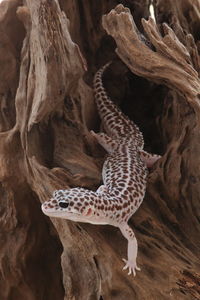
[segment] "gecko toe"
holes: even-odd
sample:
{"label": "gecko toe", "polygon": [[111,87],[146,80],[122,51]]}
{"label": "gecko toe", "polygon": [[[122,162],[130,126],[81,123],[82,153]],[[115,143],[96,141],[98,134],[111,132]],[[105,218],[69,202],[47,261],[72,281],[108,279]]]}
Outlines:
{"label": "gecko toe", "polygon": [[124,270],[128,269],[128,275],[134,274],[133,275],[135,278],[136,274],[136,270],[140,271],[140,268],[136,266],[137,265],[133,262],[127,260],[123,258],[122,260],[125,262],[125,266],[123,267],[123,271]]}

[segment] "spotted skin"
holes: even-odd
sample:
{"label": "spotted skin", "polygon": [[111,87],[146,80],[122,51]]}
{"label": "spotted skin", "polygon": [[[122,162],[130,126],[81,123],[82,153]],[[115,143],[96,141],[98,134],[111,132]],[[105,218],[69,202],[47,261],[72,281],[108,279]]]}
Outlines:
{"label": "spotted skin", "polygon": [[118,138],[130,136],[134,137],[135,142],[142,150],[144,143],[143,136],[136,124],[123,114],[117,106],[111,101],[106,92],[103,86],[102,81],[102,77],[103,73],[110,64],[108,63],[100,69],[95,75],[94,80],[94,91],[96,103],[98,110],[100,116],[103,122],[103,125],[108,135],[113,138]]}
{"label": "spotted skin", "polygon": [[107,157],[104,163],[102,172],[103,184],[98,188],[96,192],[82,188],[74,188],[66,190],[58,190],[54,191],[52,198],[42,204],[42,209],[45,214],[51,217],[65,218],[73,221],[90,223],[95,224],[109,224],[118,227],[123,235],[128,241],[128,260],[124,259],[125,265],[124,269],[128,269],[128,274],[136,275],[136,270],[139,270],[136,261],[138,249],[137,240],[133,231],[127,223],[130,218],[140,206],[143,200],[145,194],[147,177],[148,173],[147,166],[151,166],[161,157],[147,153],[143,149],[144,143],[142,134],[137,126],[123,114],[107,95],[103,86],[102,79],[103,73],[110,64],[110,62],[97,72],[94,78],[94,89],[96,104],[105,129],[107,133],[95,133],[91,130],[91,134],[108,153]]}

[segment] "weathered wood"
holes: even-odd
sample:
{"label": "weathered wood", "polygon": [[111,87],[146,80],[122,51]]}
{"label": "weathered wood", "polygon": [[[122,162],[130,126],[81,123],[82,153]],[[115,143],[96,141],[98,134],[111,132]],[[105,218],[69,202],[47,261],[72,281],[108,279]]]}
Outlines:
{"label": "weathered wood", "polygon": [[[199,5],[195,0],[170,0],[156,1],[155,9],[157,24],[151,19],[140,21],[142,17],[148,18],[148,0],[120,1],[129,8],[117,5],[119,1],[71,1],[28,0],[23,3],[19,0],[5,0],[0,5],[0,161],[0,187],[1,191],[0,206],[0,300],[46,299],[50,300],[71,299],[125,300],[140,299],[190,299],[199,296],[199,256],[200,168],[199,143],[200,139],[199,116],[199,57],[198,53]],[[105,84],[110,96],[118,101],[127,114],[138,122],[144,133],[147,148],[165,155],[150,173],[147,194],[141,207],[130,221],[136,232],[139,245],[138,263],[143,270],[134,279],[122,271],[123,263],[121,259],[126,253],[126,242],[117,229],[106,226],[94,226],[45,217],[41,212],[40,204],[49,198],[54,189],[81,186],[94,189],[101,183],[101,168],[105,154],[90,136],[89,129],[98,130],[100,125],[93,99],[91,82],[96,68],[111,59],[115,60],[105,76]],[[119,62],[114,53],[116,41],[117,53],[131,71]],[[153,44],[153,49],[146,44],[140,32],[144,29],[145,38]],[[114,38],[114,42],[103,29],[101,21],[104,14],[103,25]],[[168,85],[170,90],[152,83]],[[144,80],[130,72],[149,79]]]}
{"label": "weathered wood", "polygon": [[[180,42],[172,30],[167,24],[163,24],[163,28],[164,36],[161,35],[153,19],[151,17],[147,22],[144,18],[142,21],[143,26],[146,33],[155,50],[150,49],[141,39],[129,9],[120,4],[107,15],[103,16],[103,25],[107,32],[115,39],[117,46],[116,52],[133,73],[142,76],[159,83],[165,84],[171,88],[176,89],[181,94],[185,95],[187,100],[199,102],[197,98],[200,91],[200,83],[197,71],[193,68],[192,61],[190,54],[186,47]],[[192,40],[191,34],[184,38]]]}

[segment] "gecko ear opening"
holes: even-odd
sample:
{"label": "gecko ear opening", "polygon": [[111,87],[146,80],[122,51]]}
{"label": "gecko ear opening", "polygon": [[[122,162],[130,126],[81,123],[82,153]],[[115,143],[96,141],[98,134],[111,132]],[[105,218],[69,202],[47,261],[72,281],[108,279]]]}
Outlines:
{"label": "gecko ear opening", "polygon": [[84,216],[88,216],[87,217],[92,215],[93,214],[93,210],[90,206],[89,208],[86,208],[83,213]]}

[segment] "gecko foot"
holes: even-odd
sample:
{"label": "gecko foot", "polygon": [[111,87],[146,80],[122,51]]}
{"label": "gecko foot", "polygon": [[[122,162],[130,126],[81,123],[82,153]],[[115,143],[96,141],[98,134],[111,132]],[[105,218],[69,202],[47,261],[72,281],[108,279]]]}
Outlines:
{"label": "gecko foot", "polygon": [[107,191],[107,187],[105,185],[101,185],[96,191],[96,193],[101,194],[108,192]]}
{"label": "gecko foot", "polygon": [[121,259],[125,262],[125,266],[123,267],[123,271],[124,270],[128,269],[129,270],[128,275],[134,274],[132,275],[136,276],[136,272],[135,270],[139,271],[141,270],[138,266],[137,268],[136,262],[129,261],[125,259]]}

